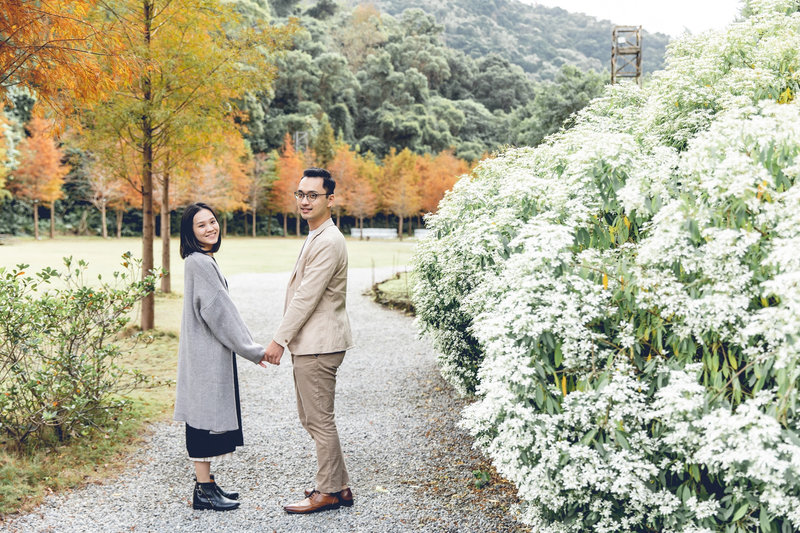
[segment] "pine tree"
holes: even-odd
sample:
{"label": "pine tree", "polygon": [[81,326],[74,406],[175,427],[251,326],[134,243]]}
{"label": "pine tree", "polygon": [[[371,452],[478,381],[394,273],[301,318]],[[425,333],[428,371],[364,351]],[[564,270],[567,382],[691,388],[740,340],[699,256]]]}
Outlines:
{"label": "pine tree", "polygon": [[328,165],[334,158],[336,151],[336,143],[333,129],[326,114],[322,119],[320,130],[315,139],[313,147],[316,157],[317,166],[327,169]]}

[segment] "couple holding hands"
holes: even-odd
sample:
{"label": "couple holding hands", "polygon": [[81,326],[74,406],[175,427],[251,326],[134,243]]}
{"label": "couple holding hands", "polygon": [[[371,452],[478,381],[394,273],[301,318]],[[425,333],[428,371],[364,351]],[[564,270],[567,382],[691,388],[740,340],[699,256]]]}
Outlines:
{"label": "couple holding hands", "polygon": [[304,514],[353,505],[353,497],[334,419],[334,400],[337,371],[352,340],[346,309],[347,253],[344,238],[331,219],[335,182],[327,170],[316,168],[305,169],[295,195],[300,214],[309,224],[309,234],[300,253],[288,285],[282,322],[267,348],[256,343],[228,294],[227,283],[213,257],[220,247],[221,236],[216,216],[212,208],[202,203],[191,204],[183,213],[180,231],[180,255],[185,260],[184,301],[179,346],[177,386],[174,419],[185,423],[187,453],[194,465],[196,478],[193,496],[193,509],[233,510],[239,506],[238,493],[226,492],[216,484],[210,470],[211,461],[227,457],[243,443],[236,354],[260,366],[279,365],[285,349],[291,352],[299,420],[315,442],[318,466],[315,488],[305,489],[305,499],[283,507],[286,512]]}

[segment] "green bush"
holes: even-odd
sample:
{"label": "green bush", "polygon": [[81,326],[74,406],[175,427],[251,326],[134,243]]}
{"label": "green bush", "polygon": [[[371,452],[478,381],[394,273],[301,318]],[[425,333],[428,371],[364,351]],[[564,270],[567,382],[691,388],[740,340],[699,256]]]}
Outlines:
{"label": "green bush", "polygon": [[32,276],[26,273],[27,265],[21,264],[10,270],[0,267],[0,433],[18,446],[55,443],[89,433],[91,429],[108,426],[128,404],[120,395],[147,380],[139,372],[120,369],[116,361],[140,340],[140,335],[126,336],[122,334],[131,320],[132,310],[139,300],[154,291],[156,278],[153,274],[137,281],[138,263],[127,252],[123,257],[124,272],[115,272],[110,283],[101,279],[91,286],[85,282],[86,262],[73,263],[72,258],[64,258],[66,270],[63,274],[49,267]]}

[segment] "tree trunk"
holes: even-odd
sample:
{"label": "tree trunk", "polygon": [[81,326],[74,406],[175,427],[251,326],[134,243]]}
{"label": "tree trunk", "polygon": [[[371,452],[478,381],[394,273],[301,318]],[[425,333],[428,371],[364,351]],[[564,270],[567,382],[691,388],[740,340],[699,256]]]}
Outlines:
{"label": "tree trunk", "polygon": [[49,237],[50,239],[54,239],[55,228],[54,217],[54,204],[53,202],[50,206],[50,216],[49,233]]}
{"label": "tree trunk", "polygon": [[81,213],[81,217],[79,222],[77,231],[77,235],[88,235],[88,225],[87,221],[88,215],[88,209],[83,209]]}
{"label": "tree trunk", "polygon": [[301,226],[300,222],[301,218],[299,214],[300,213],[296,213],[296,235],[299,237],[301,234]]}
{"label": "tree trunk", "polygon": [[288,237],[287,217],[287,213],[283,213],[283,236],[284,238]]}
{"label": "tree trunk", "polygon": [[117,209],[115,215],[116,213],[116,236],[119,240],[122,237],[121,232],[122,228],[123,216],[123,212],[121,209]]}
{"label": "tree trunk", "polygon": [[171,293],[170,239],[171,228],[169,202],[169,155],[167,161],[167,171],[164,173],[163,182],[161,204],[161,226],[162,248],[162,268],[164,271],[161,281],[161,289],[162,293]]}
{"label": "tree trunk", "polygon": [[359,216],[360,231],[361,229],[360,233],[359,240],[363,240],[363,232],[364,228],[363,224],[364,218],[362,215],[360,218]]}
{"label": "tree trunk", "polygon": [[100,211],[101,215],[101,232],[104,239],[108,239],[107,222],[107,210],[105,201],[101,201]]}
{"label": "tree trunk", "polygon": [[34,235],[36,240],[39,240],[39,229],[38,225],[39,221],[38,214],[38,201],[34,201],[33,209],[34,223]]}
{"label": "tree trunk", "polygon": [[252,209],[252,237],[255,238],[256,236],[256,224],[257,216],[256,209]]}
{"label": "tree trunk", "polygon": [[403,216],[399,214],[398,236],[400,241],[401,240],[402,242],[403,236]]}
{"label": "tree trunk", "polygon": [[272,213],[269,211],[267,211],[266,217],[267,215],[266,235],[268,237],[272,236],[271,235],[271,219]]}
{"label": "tree trunk", "polygon": [[244,235],[246,236],[248,233],[248,222],[247,217],[248,219],[248,214],[246,211],[242,214],[244,214],[243,219]]}
{"label": "tree trunk", "polygon": [[[144,106],[145,109],[141,118],[142,148],[142,202],[143,220],[142,237],[143,241],[142,258],[142,273],[143,277],[150,274],[154,266],[153,242],[154,224],[153,201],[153,158],[154,128],[149,114],[153,99],[150,75],[146,73],[142,81]],[[147,60],[150,56],[151,36],[151,27],[155,13],[152,0],[143,0],[144,20],[143,35]],[[146,331],[154,328],[154,294],[150,293],[142,300],[141,309],[141,330]]]}
{"label": "tree trunk", "polygon": [[223,237],[227,237],[227,218],[226,214],[223,213],[222,219],[222,235]]}
{"label": "tree trunk", "polygon": [[341,209],[337,209],[336,216],[336,224],[337,228],[341,228],[340,219],[341,221]]}

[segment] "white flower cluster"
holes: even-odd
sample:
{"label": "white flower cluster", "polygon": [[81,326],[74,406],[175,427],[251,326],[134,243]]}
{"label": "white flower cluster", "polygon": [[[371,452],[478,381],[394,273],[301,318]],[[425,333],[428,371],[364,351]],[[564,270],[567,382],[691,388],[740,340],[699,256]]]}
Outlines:
{"label": "white flower cluster", "polygon": [[748,0],[743,18],[725,31],[687,38],[671,45],[667,68],[643,89],[616,85],[580,113],[571,129],[556,134],[536,148],[512,149],[480,165],[472,176],[463,178],[428,221],[432,236],[420,244],[415,260],[414,298],[422,330],[434,337],[443,373],[461,392],[477,394],[462,421],[502,474],[518,486],[523,519],[541,532],[620,531],[786,531],[800,529],[800,437],[797,406],[800,378],[800,106],[795,98],[800,84],[800,3],[795,0]]}

